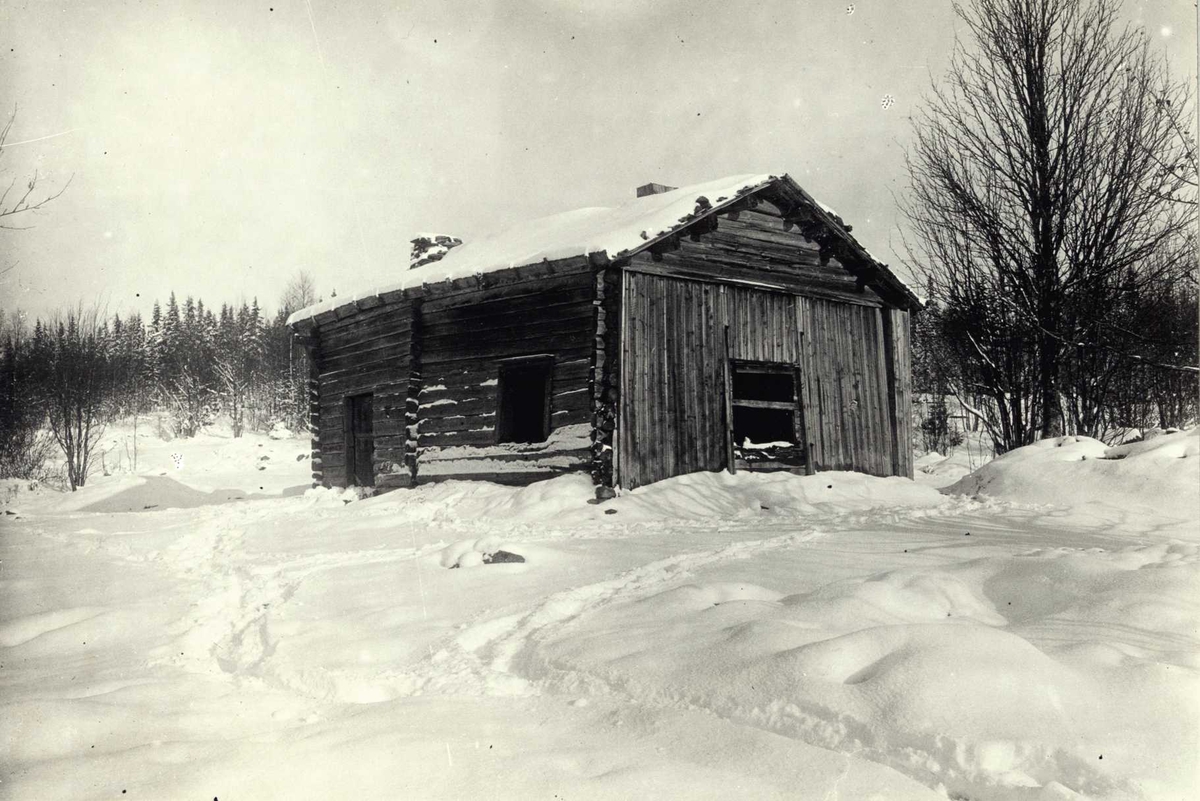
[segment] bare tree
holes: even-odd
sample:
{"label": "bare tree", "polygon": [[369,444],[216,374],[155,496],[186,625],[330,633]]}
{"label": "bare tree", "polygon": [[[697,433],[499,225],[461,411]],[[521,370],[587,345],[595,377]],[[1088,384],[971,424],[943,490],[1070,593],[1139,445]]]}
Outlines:
{"label": "bare tree", "polygon": [[184,366],[163,390],[165,404],[170,411],[172,427],[175,435],[184,438],[194,438],[210,420],[215,402],[215,394],[212,387],[192,369]]}
{"label": "bare tree", "polygon": [[[308,380],[309,366],[307,352],[298,346],[290,334],[285,334],[287,343],[287,370],[279,394],[282,407],[290,411],[285,417],[290,428],[300,431],[308,422]],[[319,301],[314,281],[308,272],[302,270],[286,285],[280,304],[279,323],[283,322],[292,313]]]}
{"label": "bare tree", "polygon": [[1193,206],[1197,204],[1197,191],[1200,187],[1200,156],[1195,135],[1190,124],[1192,118],[1189,112],[1192,96],[1164,90],[1155,101],[1167,112],[1178,147],[1165,154],[1147,151],[1162,171],[1178,180],[1170,183],[1183,187],[1186,191],[1170,193],[1164,199]]}
{"label": "bare tree", "polygon": [[90,309],[77,309],[55,315],[45,324],[39,322],[35,329],[33,341],[33,359],[37,373],[37,391],[53,436],[65,456],[67,476],[72,491],[84,486],[90,472],[92,456],[102,436],[110,414],[113,392],[107,344],[103,331],[103,315],[94,307]]}
{"label": "bare tree", "polygon": [[247,407],[252,389],[251,377],[235,360],[223,355],[215,364],[215,372],[220,385],[219,400],[230,421],[233,438],[240,438],[244,431]]}
{"label": "bare tree", "polygon": [[[18,178],[14,176],[0,192],[0,228],[11,229],[24,229],[32,226],[19,225],[13,218],[21,214],[38,211],[60,196],[70,183],[70,179],[56,192],[49,194],[38,192],[39,176],[36,170],[31,177],[25,180],[23,186],[18,187]],[[0,156],[2,156],[10,133],[16,118],[15,107],[8,120],[0,131]]]}
{"label": "bare tree", "polygon": [[[71,178],[56,192],[49,194],[38,191],[39,177],[35,169],[34,174],[23,182],[24,186],[18,187],[18,179],[15,175],[4,185],[4,179],[0,177],[0,220],[0,229],[17,230],[26,229],[33,226],[19,224],[16,218],[20,215],[35,213],[60,196],[70,184]],[[0,131],[0,160],[4,155],[8,138],[16,118],[16,107]],[[0,266],[0,277],[16,267],[16,263]]]}
{"label": "bare tree", "polygon": [[45,415],[37,391],[37,370],[32,355],[33,344],[28,335],[24,314],[18,310],[7,316],[0,317],[0,478],[40,479],[47,477],[45,466],[57,446],[54,439],[43,427]]}
{"label": "bare tree", "polygon": [[910,254],[943,308],[945,328],[962,368],[955,394],[986,398],[985,408],[968,407],[985,422],[1000,452],[1062,430],[1063,362],[1108,324],[1108,311],[1117,296],[1161,282],[1180,270],[1180,260],[1160,257],[1179,241],[1194,206],[1174,201],[1193,192],[1186,169],[1163,166],[1185,164],[1190,157],[1179,127],[1188,92],[1170,79],[1164,62],[1152,56],[1144,33],[1118,25],[1119,0],[976,0],[954,7],[969,36],[958,43],[945,81],[934,86],[923,111],[915,117],[915,145],[907,157],[911,191],[904,209],[917,239]]}
{"label": "bare tree", "polygon": [[285,316],[315,303],[318,299],[313,278],[307,271],[301,270],[287,284],[281,296],[280,307]]}

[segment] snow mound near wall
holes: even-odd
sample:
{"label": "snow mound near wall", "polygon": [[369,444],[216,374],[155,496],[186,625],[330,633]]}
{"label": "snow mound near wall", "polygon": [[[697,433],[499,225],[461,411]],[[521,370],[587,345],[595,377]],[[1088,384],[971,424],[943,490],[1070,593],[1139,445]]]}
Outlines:
{"label": "snow mound near wall", "polygon": [[1024,503],[1047,504],[1076,508],[1108,509],[1126,512],[1154,512],[1157,518],[1165,517],[1178,521],[1200,521],[1200,428],[1187,431],[1163,434],[1144,441],[1110,447],[1092,438],[1069,436],[1043,440],[1010,452],[986,464],[947,489],[953,494],[990,497]]}
{"label": "snow mound near wall", "polygon": [[697,472],[644,486],[601,504],[589,504],[595,492],[589,476],[567,475],[518,488],[477,481],[449,481],[385,495],[365,502],[368,507],[401,519],[447,521],[498,520],[572,524],[590,521],[620,523],[690,520],[696,521],[756,518],[793,518],[818,513],[857,512],[886,507],[935,507],[949,502],[933,488],[920,486],[901,478],[882,478],[847,472],[830,472],[812,476],[799,476],[787,473],[751,473]]}
{"label": "snow mound near wall", "polygon": [[784,517],[799,517],[820,512],[856,512],[888,507],[927,507],[941,505],[947,501],[933,489],[919,486],[904,478],[881,478],[853,472],[830,471],[810,476],[800,476],[784,472],[754,473],[699,472],[673,478],[637,489],[618,498],[612,505],[621,513],[639,519],[724,519],[766,515]]}

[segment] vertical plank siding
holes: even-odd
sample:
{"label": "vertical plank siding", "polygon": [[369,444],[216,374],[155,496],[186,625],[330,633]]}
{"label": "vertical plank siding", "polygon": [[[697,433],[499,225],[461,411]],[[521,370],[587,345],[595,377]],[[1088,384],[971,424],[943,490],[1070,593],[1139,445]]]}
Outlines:
{"label": "vertical plank siding", "polygon": [[[726,468],[725,360],[730,359],[789,363],[800,366],[800,393],[812,467],[818,470],[856,470],[880,476],[899,472],[894,464],[889,374],[885,363],[883,320],[880,307],[641,272],[636,258],[624,281],[621,324],[625,332],[622,351],[619,466],[620,484],[629,489],[686,472]],[[894,359],[905,345],[892,345]]]}
{"label": "vertical plank siding", "polygon": [[888,309],[883,312],[883,346],[886,350],[884,357],[890,390],[891,407],[890,412],[893,435],[895,441],[893,471],[897,475],[913,478],[911,359],[910,316],[906,310]]}
{"label": "vertical plank siding", "polygon": [[621,355],[619,457],[621,486],[632,488],[686,472],[721,469],[725,466],[724,361],[722,357],[725,319],[720,286],[627,272],[621,306],[624,334]]}

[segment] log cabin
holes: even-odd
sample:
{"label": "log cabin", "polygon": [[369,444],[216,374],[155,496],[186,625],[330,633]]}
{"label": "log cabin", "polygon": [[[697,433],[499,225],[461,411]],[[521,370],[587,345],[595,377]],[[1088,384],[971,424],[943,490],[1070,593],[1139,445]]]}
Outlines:
{"label": "log cabin", "polygon": [[309,354],[313,485],[399,488],[452,478],[525,484],[571,472],[590,473],[600,497],[694,471],[787,470],[802,473],[849,469],[879,476],[912,476],[909,315],[920,308],[920,300],[889,268],[868,254],[837,214],[817,201],[787,175],[743,175],[682,188],[647,183],[630,202],[613,208],[588,208],[542,218],[471,243],[445,236],[415,238],[412,265],[387,284],[351,297],[337,297],[291,314],[288,323]]}

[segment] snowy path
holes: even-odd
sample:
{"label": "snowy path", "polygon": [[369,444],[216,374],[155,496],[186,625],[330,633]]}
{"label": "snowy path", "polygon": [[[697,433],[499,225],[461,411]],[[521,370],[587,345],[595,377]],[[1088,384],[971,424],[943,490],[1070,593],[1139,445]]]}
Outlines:
{"label": "snowy path", "polygon": [[793,547],[819,536],[815,531],[739,541],[718,548],[679,554],[626,570],[617,576],[552,594],[529,609],[476,623],[463,630],[448,647],[435,653],[428,664],[429,675],[421,687],[446,693],[531,694],[538,691],[527,679],[520,665],[529,658],[524,652],[534,640],[542,639],[559,627],[611,604],[633,600],[682,581],[692,572],[709,565]]}

